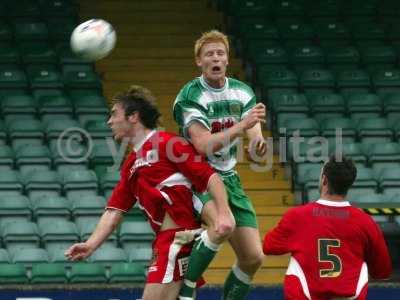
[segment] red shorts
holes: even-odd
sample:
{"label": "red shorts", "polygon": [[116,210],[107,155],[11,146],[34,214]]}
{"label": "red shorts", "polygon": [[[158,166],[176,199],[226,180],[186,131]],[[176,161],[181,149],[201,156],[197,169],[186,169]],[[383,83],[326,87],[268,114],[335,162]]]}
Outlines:
{"label": "red shorts", "polygon": [[[184,275],[187,270],[189,258],[194,242],[191,242],[187,244],[183,244],[178,243],[175,237],[176,233],[184,229],[172,229],[159,232],[153,242],[153,257],[148,268],[147,283],[169,283],[173,281],[178,281],[183,280]],[[198,286],[204,285],[204,280],[202,279],[198,281]]]}

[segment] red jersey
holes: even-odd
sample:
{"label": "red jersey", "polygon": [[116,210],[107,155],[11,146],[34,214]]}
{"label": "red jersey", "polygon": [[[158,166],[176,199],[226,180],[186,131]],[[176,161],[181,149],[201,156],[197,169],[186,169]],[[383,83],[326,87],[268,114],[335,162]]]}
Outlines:
{"label": "red jersey", "polygon": [[[287,212],[276,227],[266,234],[263,247],[264,253],[268,255],[279,255],[288,253],[292,255],[286,275],[284,287],[285,293],[285,299],[301,299],[326,300],[338,297],[353,299],[365,299],[363,289],[367,287],[368,273],[375,279],[384,279],[390,276],[392,267],[386,244],[381,230],[371,217],[359,209],[350,205],[347,201],[337,202],[320,199],[316,202],[292,209]],[[294,296],[300,292],[303,296]]]}
{"label": "red jersey", "polygon": [[139,207],[147,216],[154,231],[158,233],[167,212],[175,223],[180,227],[186,229],[194,229],[199,227],[200,223],[195,217],[192,198],[192,185],[197,192],[206,192],[209,179],[214,171],[186,140],[173,134],[153,130],[146,138],[141,145],[137,146],[124,162],[121,169],[121,178],[108,201],[107,208],[114,208],[127,212],[137,201]]}

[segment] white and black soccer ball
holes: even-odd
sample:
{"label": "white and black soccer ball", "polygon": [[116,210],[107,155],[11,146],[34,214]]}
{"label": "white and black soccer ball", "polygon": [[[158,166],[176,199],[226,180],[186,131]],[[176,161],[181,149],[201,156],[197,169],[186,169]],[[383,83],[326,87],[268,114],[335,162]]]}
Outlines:
{"label": "white and black soccer ball", "polygon": [[114,29],[110,23],[101,19],[92,19],[77,26],[72,33],[70,41],[72,51],[82,58],[93,61],[106,57],[114,48],[116,43],[116,34]]}

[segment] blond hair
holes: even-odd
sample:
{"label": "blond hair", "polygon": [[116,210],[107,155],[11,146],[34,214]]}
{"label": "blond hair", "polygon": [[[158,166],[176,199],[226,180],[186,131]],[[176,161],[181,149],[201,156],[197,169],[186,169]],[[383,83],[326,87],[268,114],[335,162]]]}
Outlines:
{"label": "blond hair", "polygon": [[212,30],[202,34],[202,36],[195,42],[194,51],[195,58],[199,57],[201,49],[205,44],[209,43],[213,43],[219,42],[223,43],[226,49],[227,53],[228,56],[229,54],[229,41],[227,36],[221,32],[217,30]]}

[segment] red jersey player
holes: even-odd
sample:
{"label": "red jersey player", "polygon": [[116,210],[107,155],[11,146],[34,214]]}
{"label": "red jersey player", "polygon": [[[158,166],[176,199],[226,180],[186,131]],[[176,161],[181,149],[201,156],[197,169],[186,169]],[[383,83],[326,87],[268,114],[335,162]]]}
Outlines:
{"label": "red jersey player", "polygon": [[108,123],[113,131],[114,138],[118,140],[127,139],[133,150],[121,167],[121,178],[108,201],[106,209],[95,230],[86,242],[72,245],[66,252],[66,256],[72,260],[84,259],[91,255],[111,233],[122,219],[123,213],[128,211],[136,202],[147,217],[156,235],[153,245],[153,262],[148,271],[147,281],[142,300],[175,300],[178,296],[184,273],[191,252],[193,236],[200,230],[200,224],[195,215],[195,206],[192,188],[199,192],[209,191],[213,196],[214,207],[219,218],[208,234],[207,244],[211,247],[218,248],[219,244],[232,232],[234,225],[233,216],[229,209],[226,193],[222,180],[186,140],[173,134],[155,130],[160,114],[153,102],[153,97],[149,91],[141,87],[133,86],[130,90],[114,97],[114,103]]}
{"label": "red jersey player", "polygon": [[268,255],[278,255],[290,253],[291,257],[284,283],[285,300],[308,300],[353,299],[362,300],[366,299],[367,292],[368,274],[375,279],[387,279],[391,273],[391,262],[383,235],[380,229],[371,217],[345,200],[346,193],[355,180],[357,171],[352,161],[345,158],[339,161],[333,155],[322,169],[320,179],[320,199],[315,202],[289,210],[274,229],[266,234],[263,247],[264,253]]}

